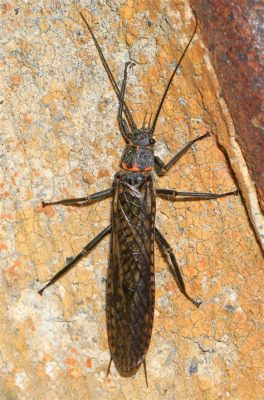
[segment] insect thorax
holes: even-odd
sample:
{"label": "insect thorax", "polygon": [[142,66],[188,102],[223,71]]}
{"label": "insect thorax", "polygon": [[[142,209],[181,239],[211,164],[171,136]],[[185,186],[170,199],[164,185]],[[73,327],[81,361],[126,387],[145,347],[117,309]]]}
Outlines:
{"label": "insect thorax", "polygon": [[121,160],[122,162],[122,167],[126,170],[138,172],[143,171],[149,171],[153,168],[154,164],[154,154],[152,146],[143,146],[131,144],[128,144],[125,148],[123,152]]}
{"label": "insect thorax", "polygon": [[146,183],[146,182],[153,181],[153,178],[151,173],[147,171],[139,172],[123,170],[119,170],[115,175],[115,182],[123,184],[123,183],[128,184],[137,188],[140,187]]}

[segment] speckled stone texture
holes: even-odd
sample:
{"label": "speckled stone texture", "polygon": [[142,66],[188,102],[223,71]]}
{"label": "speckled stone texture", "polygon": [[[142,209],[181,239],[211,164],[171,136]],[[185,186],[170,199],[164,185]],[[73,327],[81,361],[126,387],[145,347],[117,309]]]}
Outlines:
{"label": "speckled stone texture", "polygon": [[[83,196],[110,187],[114,174],[118,169],[124,143],[119,131],[116,117],[118,102],[104,71],[93,43],[79,16],[81,9],[93,28],[116,78],[120,84],[125,62],[130,59],[138,63],[129,74],[127,98],[137,122],[141,122],[146,111],[155,111],[171,71],[187,43],[194,26],[193,15],[186,1],[110,1],[38,1],[23,1],[1,3],[1,99],[1,229],[0,252],[1,257],[0,314],[0,400],[44,399],[65,400],[121,399],[212,400],[216,399],[261,400],[264,396],[262,303],[263,297],[263,259],[257,239],[240,196],[210,201],[170,201],[158,199],[156,223],[173,248],[182,271],[189,294],[201,298],[203,303],[199,311],[181,295],[169,271],[168,265],[156,246],[156,299],[153,335],[147,358],[149,389],[145,384],[143,368],[134,378],[120,378],[113,365],[109,377],[105,377],[109,359],[105,317],[105,287],[109,248],[109,237],[101,243],[69,273],[40,297],[37,292],[49,278],[65,264],[66,258],[74,255],[109,223],[111,200],[105,200],[86,207],[41,207],[41,201]],[[244,162],[242,155],[234,140],[234,128],[207,51],[198,33],[176,76],[162,111],[156,132],[158,154],[166,161],[188,141],[209,130],[213,136],[198,143],[162,178],[156,180],[157,187],[175,188],[179,190],[223,192],[233,190],[246,177],[240,172]],[[217,144],[221,133],[226,153]]]}

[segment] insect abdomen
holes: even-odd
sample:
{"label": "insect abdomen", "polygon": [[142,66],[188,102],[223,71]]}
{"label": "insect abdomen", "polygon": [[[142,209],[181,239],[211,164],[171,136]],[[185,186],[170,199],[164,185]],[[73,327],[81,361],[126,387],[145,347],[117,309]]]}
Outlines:
{"label": "insect abdomen", "polygon": [[133,376],[143,361],[149,345],[152,331],[154,307],[154,238],[155,200],[152,175],[147,174],[132,173],[121,171],[115,177],[112,222],[111,259],[108,274],[107,301],[107,323],[108,337],[111,355],[117,369],[122,376]]}

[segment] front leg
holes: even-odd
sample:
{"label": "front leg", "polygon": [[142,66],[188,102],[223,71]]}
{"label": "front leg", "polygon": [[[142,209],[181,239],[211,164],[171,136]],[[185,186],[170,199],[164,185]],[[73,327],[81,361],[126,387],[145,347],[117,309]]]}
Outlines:
{"label": "front leg", "polygon": [[127,79],[127,70],[135,65],[135,64],[130,62],[126,62],[125,65],[124,74],[119,101],[119,105],[118,118],[120,128],[123,135],[127,142],[129,142],[129,138],[131,135],[126,120],[122,117],[124,105],[125,99],[124,101],[126,87]]}
{"label": "front leg", "polygon": [[42,204],[43,208],[47,206],[54,205],[76,206],[81,206],[89,204],[94,201],[97,200],[101,200],[110,196],[113,194],[113,188],[109,188],[109,189],[104,190],[85,197],[80,198],[66,199],[61,200],[52,202],[44,202],[43,200]]}
{"label": "front leg", "polygon": [[157,175],[161,176],[165,174],[168,170],[169,168],[173,166],[178,159],[182,157],[193,144],[197,141],[202,140],[202,139],[210,136],[210,132],[206,132],[206,134],[202,135],[187,143],[180,151],[176,153],[170,161],[166,164],[157,156],[154,157],[154,165]]}

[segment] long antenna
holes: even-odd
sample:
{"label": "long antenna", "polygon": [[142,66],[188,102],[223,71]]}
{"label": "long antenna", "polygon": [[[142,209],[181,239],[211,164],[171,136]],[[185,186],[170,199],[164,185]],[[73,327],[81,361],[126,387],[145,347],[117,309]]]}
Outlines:
{"label": "long antenna", "polygon": [[[92,37],[100,57],[103,65],[106,71],[110,81],[117,96],[120,101],[121,98],[121,93],[112,73],[104,56],[100,46],[92,31],[92,30],[89,25],[83,14],[80,11],[80,14]],[[131,129],[136,129],[136,125],[134,121],[131,113],[127,105],[124,100],[123,105],[124,103],[124,112]]]}
{"label": "long antenna", "polygon": [[193,11],[195,18],[195,27],[193,33],[178,62],[169,80],[163,95],[157,111],[151,128],[152,132],[153,134],[155,129],[155,128],[161,109],[166,96],[169,89],[172,81],[186,53],[190,45],[197,30],[198,21],[196,13]]}

